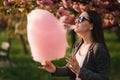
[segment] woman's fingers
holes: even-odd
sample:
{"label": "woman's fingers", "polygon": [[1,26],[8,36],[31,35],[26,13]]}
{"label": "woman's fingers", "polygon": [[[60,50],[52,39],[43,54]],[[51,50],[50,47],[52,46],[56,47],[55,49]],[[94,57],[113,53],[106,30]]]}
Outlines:
{"label": "woman's fingers", "polygon": [[67,56],[66,60],[68,63],[67,67],[73,72],[75,73],[79,73],[79,68],[80,68],[78,63],[76,57],[70,57],[68,58]]}
{"label": "woman's fingers", "polygon": [[46,65],[50,65],[52,63],[49,61],[45,61]]}
{"label": "woman's fingers", "polygon": [[67,67],[73,72],[76,73],[75,68],[76,70],[76,67],[71,65],[70,63]]}
{"label": "woman's fingers", "polygon": [[66,57],[66,61],[72,62],[74,60],[70,57]]}
{"label": "woman's fingers", "polygon": [[67,66],[72,70],[74,67],[74,65],[73,58],[71,57],[68,58],[67,56],[66,60],[68,64]]}
{"label": "woman's fingers", "polygon": [[56,68],[54,64],[49,61],[45,61],[46,64],[41,67],[37,67],[40,69],[45,70],[52,73],[55,72]]}
{"label": "woman's fingers", "polygon": [[77,62],[77,61],[76,57],[73,57],[73,61]]}
{"label": "woman's fingers", "polygon": [[45,61],[45,65],[37,67],[40,69],[45,70],[47,70],[50,66],[50,62],[49,61]]}
{"label": "woman's fingers", "polygon": [[75,63],[74,58],[71,57],[67,57],[66,60],[69,64],[74,64]]}
{"label": "woman's fingers", "polygon": [[45,67],[44,66],[40,66],[37,68],[45,70]]}

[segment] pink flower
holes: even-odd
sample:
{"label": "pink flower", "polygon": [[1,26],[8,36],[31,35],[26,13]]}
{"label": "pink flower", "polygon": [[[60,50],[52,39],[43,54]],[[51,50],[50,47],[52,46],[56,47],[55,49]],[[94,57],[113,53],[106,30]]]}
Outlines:
{"label": "pink flower", "polygon": [[8,0],[9,4],[10,3],[14,2],[14,0]]}
{"label": "pink flower", "polygon": [[85,11],[89,10],[89,6],[90,8],[89,4],[84,5],[82,4],[81,3],[80,8],[82,12]]}
{"label": "pink flower", "polygon": [[53,7],[53,1],[51,0],[38,0],[35,2],[39,5],[47,6],[52,7]]}
{"label": "pink flower", "polygon": [[75,24],[75,16],[73,14],[69,14],[71,15],[65,16],[60,17],[60,21],[64,23],[64,25],[69,25],[67,24],[71,25]]}
{"label": "pink flower", "polygon": [[22,3],[23,1],[23,3],[27,1],[28,0],[21,0]]}
{"label": "pink flower", "polygon": [[8,1],[4,0],[3,3],[4,6],[8,6],[9,5]]}
{"label": "pink flower", "polygon": [[66,8],[70,8],[71,6],[71,0],[62,0],[63,6]]}
{"label": "pink flower", "polygon": [[60,7],[57,12],[56,15],[59,16],[66,16],[70,14],[70,12],[69,11],[64,9],[63,7]]}
{"label": "pink flower", "polygon": [[79,3],[75,2],[74,2],[72,7],[73,7],[74,10],[78,12],[80,12],[80,8]]}
{"label": "pink flower", "polygon": [[118,17],[120,15],[120,11],[116,10],[117,11],[110,12],[116,17]]}

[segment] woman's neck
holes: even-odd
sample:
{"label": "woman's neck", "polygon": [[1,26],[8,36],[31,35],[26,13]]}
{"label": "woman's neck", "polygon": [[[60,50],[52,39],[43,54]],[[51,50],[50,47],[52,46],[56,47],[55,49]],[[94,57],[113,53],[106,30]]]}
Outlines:
{"label": "woman's neck", "polygon": [[86,44],[91,44],[92,42],[92,38],[91,34],[83,34],[79,36],[83,39],[83,44],[88,45]]}

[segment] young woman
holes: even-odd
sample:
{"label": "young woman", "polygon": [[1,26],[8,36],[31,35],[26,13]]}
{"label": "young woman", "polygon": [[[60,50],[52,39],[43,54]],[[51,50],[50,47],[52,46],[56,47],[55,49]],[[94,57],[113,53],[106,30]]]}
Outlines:
{"label": "young woman", "polygon": [[48,61],[46,61],[46,65],[45,65],[41,67],[40,68],[49,72],[53,75],[56,76],[69,76],[70,78],[70,80],[109,80],[110,62],[110,57],[109,52],[105,43],[103,31],[102,26],[102,22],[101,18],[97,12],[93,11],[85,11],[87,12],[82,12],[80,16],[76,19],[76,26],[74,30],[80,38],[80,40],[76,42],[74,47],[72,53],[71,57],[66,58],[67,63],[65,67],[56,67],[52,62]]}

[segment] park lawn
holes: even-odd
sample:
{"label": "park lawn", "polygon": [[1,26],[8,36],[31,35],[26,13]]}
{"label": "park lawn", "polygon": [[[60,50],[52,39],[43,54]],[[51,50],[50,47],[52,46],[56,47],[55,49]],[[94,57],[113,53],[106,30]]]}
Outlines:
{"label": "park lawn", "polygon": [[[17,38],[13,38],[12,41],[12,45],[10,53],[10,56],[14,64],[13,68],[12,66],[10,67],[1,67],[0,70],[0,80],[70,80],[66,77],[56,77],[50,76],[52,75],[45,71],[43,71],[38,69],[37,67],[41,65],[40,64],[36,62],[33,61],[31,56],[29,53],[28,55],[24,54],[23,49],[22,51],[22,46],[18,37]],[[114,32],[109,32],[111,33],[105,32],[105,39],[107,44],[110,51],[111,59],[111,67],[110,80],[119,80],[120,78],[120,63],[119,65],[120,60],[119,55],[120,57],[120,41],[117,37]],[[59,60],[53,61],[53,63],[57,66],[64,66],[66,63],[64,58]],[[0,34],[0,45],[2,41],[7,39],[7,36],[6,38],[5,33],[1,33],[3,34]],[[66,54],[69,55],[70,50],[68,49]]]}

